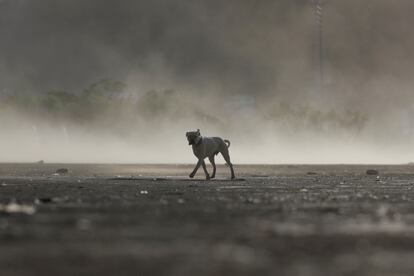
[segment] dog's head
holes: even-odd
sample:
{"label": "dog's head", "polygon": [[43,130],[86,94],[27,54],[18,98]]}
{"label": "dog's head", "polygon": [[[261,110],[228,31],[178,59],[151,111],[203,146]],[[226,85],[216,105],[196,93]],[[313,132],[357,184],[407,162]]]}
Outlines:
{"label": "dog's head", "polygon": [[197,131],[191,131],[186,133],[186,135],[189,145],[197,145],[200,141],[202,139],[199,128]]}

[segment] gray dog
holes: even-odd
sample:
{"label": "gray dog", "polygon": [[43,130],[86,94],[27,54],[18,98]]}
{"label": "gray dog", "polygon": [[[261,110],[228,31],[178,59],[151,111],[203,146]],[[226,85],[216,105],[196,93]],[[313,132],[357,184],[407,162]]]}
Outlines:
{"label": "gray dog", "polygon": [[[235,178],[233,167],[231,162],[228,149],[230,145],[230,142],[219,137],[202,137],[199,129],[196,131],[187,132],[186,135],[189,145],[192,145],[193,153],[198,158],[198,162],[192,173],[188,177],[193,178],[200,166],[202,166],[206,176],[207,181],[208,180],[215,177],[216,167],[214,157],[220,152],[229,166],[231,171],[231,179]],[[204,160],[207,156],[213,167],[213,172],[211,176],[208,174]]]}

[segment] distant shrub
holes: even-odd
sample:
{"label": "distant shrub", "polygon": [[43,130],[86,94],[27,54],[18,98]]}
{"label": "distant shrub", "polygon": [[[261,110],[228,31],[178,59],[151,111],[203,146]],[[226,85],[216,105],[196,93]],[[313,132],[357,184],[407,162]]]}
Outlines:
{"label": "distant shrub", "polygon": [[342,129],[345,130],[351,130],[357,132],[361,131],[365,125],[368,119],[367,115],[355,111],[347,110],[343,112],[340,112],[333,109],[327,110],[321,110],[313,108],[310,106],[305,104],[301,105],[294,105],[283,102],[279,102],[271,105],[270,107],[261,111],[263,117],[268,120],[273,121],[278,124],[283,124],[288,125],[291,130],[312,130],[319,131],[324,130],[329,131]]}

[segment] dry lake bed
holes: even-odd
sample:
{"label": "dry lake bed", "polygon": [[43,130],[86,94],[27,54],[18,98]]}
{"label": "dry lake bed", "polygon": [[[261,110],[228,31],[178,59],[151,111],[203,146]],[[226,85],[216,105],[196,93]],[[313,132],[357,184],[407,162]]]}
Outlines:
{"label": "dry lake bed", "polygon": [[[229,180],[229,168],[219,165],[217,179],[205,182],[201,168],[194,180],[187,178],[194,165],[107,165],[59,164],[0,164],[0,275],[10,276],[19,275],[202,275],[373,275],[414,275],[414,165],[330,165],[234,165],[238,180]],[[368,169],[376,169],[380,174],[366,175]]]}

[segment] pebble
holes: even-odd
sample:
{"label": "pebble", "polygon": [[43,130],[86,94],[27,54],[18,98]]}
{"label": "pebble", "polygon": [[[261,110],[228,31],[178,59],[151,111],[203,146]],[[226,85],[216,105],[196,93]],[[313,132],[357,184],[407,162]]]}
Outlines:
{"label": "pebble", "polygon": [[378,170],[370,169],[366,171],[366,174],[369,175],[378,175],[379,174]]}
{"label": "pebble", "polygon": [[91,221],[90,220],[85,218],[82,218],[78,220],[77,219],[76,226],[79,230],[85,231],[90,229],[92,225]]}
{"label": "pebble", "polygon": [[70,171],[66,168],[59,168],[61,169],[57,169],[56,172],[58,174],[66,174]]}
{"label": "pebble", "polygon": [[21,213],[29,215],[33,215],[36,211],[36,209],[34,206],[30,205],[20,204],[13,202],[10,203],[5,205],[1,204],[0,207],[0,212],[11,213]]}

